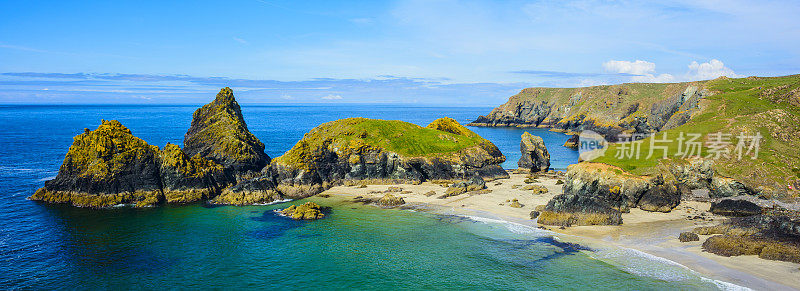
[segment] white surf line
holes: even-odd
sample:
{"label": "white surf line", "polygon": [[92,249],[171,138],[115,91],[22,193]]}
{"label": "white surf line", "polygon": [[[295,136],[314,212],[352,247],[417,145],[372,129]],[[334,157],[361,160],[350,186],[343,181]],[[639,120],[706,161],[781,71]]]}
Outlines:
{"label": "white surf line", "polygon": [[[684,265],[666,258],[657,256],[635,249],[622,246],[609,242],[604,242],[608,245],[619,250],[631,252],[643,259],[669,265],[687,270],[690,274],[696,276],[702,281],[712,283],[721,290],[752,290],[752,289],[732,283],[724,281],[708,278],[696,271],[691,269]],[[552,235],[555,240],[562,241],[559,237],[560,235],[584,238],[579,236],[563,234],[548,230],[544,230],[531,226],[515,222],[500,218],[490,218],[478,216],[459,214],[454,215],[467,218],[477,222],[503,224],[527,229],[531,232],[517,232],[507,227],[506,228],[513,232],[523,234],[547,234]],[[636,269],[635,266],[626,265],[624,262],[608,261],[598,257],[601,250],[595,250],[587,253],[590,257],[594,259],[615,265],[627,271],[643,277],[648,277],[660,280],[677,282],[682,280],[674,278],[666,278]],[[690,279],[685,277],[683,280]]]}

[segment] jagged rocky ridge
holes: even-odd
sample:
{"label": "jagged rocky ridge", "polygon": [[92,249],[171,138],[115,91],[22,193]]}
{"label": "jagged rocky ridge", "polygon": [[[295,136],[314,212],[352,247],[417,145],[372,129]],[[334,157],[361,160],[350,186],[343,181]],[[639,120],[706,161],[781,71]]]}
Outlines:
{"label": "jagged rocky ridge", "polygon": [[36,191],[29,199],[57,203],[68,203],[75,206],[100,208],[123,204],[132,204],[139,207],[168,203],[186,203],[206,200],[212,203],[240,205],[266,203],[287,197],[293,198],[308,197],[347,180],[374,181],[420,182],[430,180],[458,180],[507,177],[507,173],[498,165],[506,160],[496,146],[447,117],[437,120],[426,128],[404,122],[355,118],[336,121],[321,125],[305,135],[290,151],[270,164],[270,159],[263,151],[265,146],[248,131],[239,107],[230,88],[223,88],[214,101],[194,112],[192,124],[185,137],[186,149],[168,143],[162,150],[136,137],[117,120],[104,121],[95,131],[88,130],[75,137],[56,178],[46,182],[44,187]]}

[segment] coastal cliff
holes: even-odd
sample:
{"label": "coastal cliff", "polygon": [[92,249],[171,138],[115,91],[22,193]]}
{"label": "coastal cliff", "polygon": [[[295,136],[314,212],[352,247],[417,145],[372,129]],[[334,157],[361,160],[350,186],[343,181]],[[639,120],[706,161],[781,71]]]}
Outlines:
{"label": "coastal cliff", "polygon": [[614,137],[620,133],[650,133],[679,126],[687,122],[698,109],[699,100],[711,95],[711,91],[705,89],[705,82],[692,82],[688,83],[658,84],[637,83],[616,85],[608,85],[578,88],[528,88],[513,96],[504,104],[492,110],[488,115],[479,117],[468,125],[496,127],[510,126],[517,127],[543,127],[573,133],[585,130],[592,130],[608,137]]}
{"label": "coastal cliff", "polygon": [[[715,93],[701,100],[701,107],[684,125],[668,128],[672,121],[665,121],[662,132],[636,143],[631,142],[611,144],[603,156],[591,162],[583,162],[569,167],[564,186],[564,194],[556,196],[545,210],[562,216],[596,213],[616,217],[617,213],[633,207],[648,211],[668,212],[680,203],[682,199],[709,199],[713,201],[729,197],[749,197],[765,201],[771,200],[788,203],[796,203],[800,194],[797,190],[800,179],[800,152],[791,149],[800,148],[800,109],[796,100],[800,99],[800,75],[770,78],[717,79],[705,82],[705,87]],[[696,154],[686,155],[686,144],[680,144],[680,137],[691,134],[703,137],[697,144]],[[617,224],[615,219],[605,219],[599,224]],[[564,224],[562,220],[555,219],[544,223]],[[635,145],[641,154],[630,155]],[[573,220],[577,225],[582,222]]]}

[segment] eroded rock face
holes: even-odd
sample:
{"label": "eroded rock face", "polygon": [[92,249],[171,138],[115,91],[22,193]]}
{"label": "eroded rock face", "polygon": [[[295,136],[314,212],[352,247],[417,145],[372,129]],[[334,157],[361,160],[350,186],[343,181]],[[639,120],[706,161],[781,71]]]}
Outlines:
{"label": "eroded rock face", "polygon": [[522,155],[518,163],[519,168],[528,170],[532,172],[547,171],[550,166],[550,156],[545,146],[542,138],[538,136],[534,136],[527,132],[524,132],[521,138],[520,149]]}
{"label": "eroded rock face", "polygon": [[249,131],[242,115],[240,107],[234,97],[232,90],[226,86],[218,93],[215,100],[194,112],[191,126],[185,136],[184,141],[184,151],[190,156],[198,155],[222,165],[226,171],[231,171],[237,174],[249,171],[259,171],[270,162],[270,158],[264,151],[264,145]]}
{"label": "eroded rock face", "polygon": [[216,195],[227,183],[220,165],[198,156],[189,158],[177,145],[167,144],[163,151],[132,135],[131,131],[115,120],[104,121],[95,131],[86,130],[83,134],[76,136],[55,179],[45,182],[45,186],[32,195],[29,199],[57,203],[69,203],[75,206],[100,208],[123,204],[134,204],[139,207],[156,205],[163,202],[176,203],[185,203],[206,200]]}
{"label": "eroded rock face", "polygon": [[632,175],[612,166],[596,163],[579,163],[568,168],[563,188],[564,194],[557,195],[548,203],[543,214],[544,218],[556,217],[560,219],[543,220],[545,223],[550,222],[555,225],[565,225],[564,221],[571,221],[571,224],[621,224],[621,213],[629,211],[629,208],[636,207],[646,211],[669,212],[680,203],[681,195],[674,183],[665,181],[662,176],[653,177],[639,176]]}
{"label": "eroded rock face", "polygon": [[160,173],[162,181],[164,195],[167,202],[174,203],[185,203],[206,200],[211,198],[217,194],[221,188],[225,186],[228,179],[224,176],[222,166],[216,163],[208,160],[199,156],[189,157],[176,145],[168,143],[163,150],[159,153],[160,167]]}

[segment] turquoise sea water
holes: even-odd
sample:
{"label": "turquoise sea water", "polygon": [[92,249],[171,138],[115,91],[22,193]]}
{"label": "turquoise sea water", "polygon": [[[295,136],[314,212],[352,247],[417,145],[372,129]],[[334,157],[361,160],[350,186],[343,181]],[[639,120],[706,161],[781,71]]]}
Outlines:
{"label": "turquoise sea water", "polygon": [[[24,199],[56,174],[73,137],[86,127],[94,129],[102,119],[119,119],[138,136],[159,147],[168,142],[180,144],[196,106],[0,106],[0,245],[0,289],[94,289],[233,288],[420,289],[651,289],[716,289],[716,284],[680,267],[627,252],[590,251],[580,246],[560,243],[547,233],[528,227],[504,222],[397,209],[387,210],[322,198],[312,199],[333,209],[328,218],[313,222],[297,222],[275,215],[272,210],[288,205],[207,207],[203,204],[137,209],[122,207],[102,211],[44,204]],[[443,108],[351,105],[347,106],[242,106],[249,128],[266,144],[268,154],[274,157],[289,149],[305,132],[322,122],[353,116],[404,120],[423,125],[445,114],[464,123],[491,108]],[[476,132],[496,143],[510,160],[505,166],[513,168],[518,157],[519,129],[473,128]],[[553,158],[553,167],[562,168],[578,159],[574,151],[561,147],[567,136],[537,129],[534,133],[543,136]]]}

